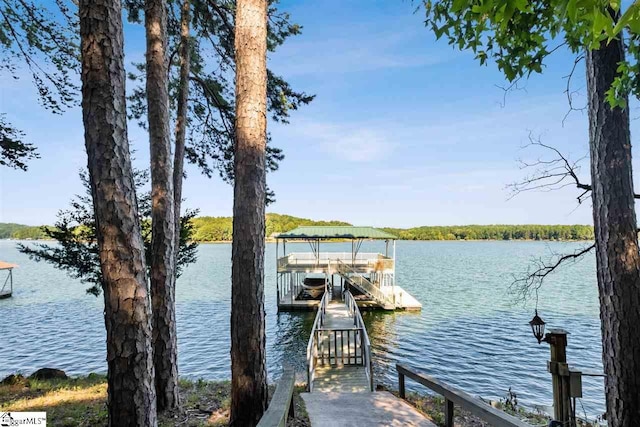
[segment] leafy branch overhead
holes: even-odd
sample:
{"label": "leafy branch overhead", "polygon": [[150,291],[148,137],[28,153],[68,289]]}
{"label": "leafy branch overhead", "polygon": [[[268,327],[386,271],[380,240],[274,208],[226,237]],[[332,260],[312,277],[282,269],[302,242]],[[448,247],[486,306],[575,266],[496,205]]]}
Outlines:
{"label": "leafy branch overhead", "polygon": [[27,166],[26,162],[27,160],[39,157],[34,146],[23,141],[24,133],[18,129],[14,128],[10,124],[5,121],[5,114],[0,114],[0,165],[11,167],[17,169],[26,170]]}
{"label": "leafy branch overhead", "polygon": [[[198,166],[202,173],[210,177],[216,172],[227,182],[233,182],[233,168],[235,129],[235,95],[234,23],[235,1],[193,0],[191,4],[191,21],[189,93],[187,123],[189,129],[185,153],[188,161]],[[267,106],[272,120],[288,124],[291,112],[312,101],[315,97],[295,90],[282,78],[269,69],[267,76]],[[170,88],[172,111],[176,111],[179,98],[179,62],[175,58],[180,46],[180,3],[174,0],[169,2],[170,72]],[[288,14],[276,10],[277,1],[271,1],[268,13],[268,49],[273,53],[288,37],[300,34],[301,26],[291,22]],[[146,101],[143,84],[134,89],[129,99],[129,116],[137,121],[145,127]],[[267,149],[267,170],[275,171],[284,156],[280,149],[269,145]],[[138,22],[144,11],[142,2],[130,0],[124,3],[130,20]],[[144,83],[144,64],[135,64],[136,73],[129,73],[129,78],[139,83]]]}
{"label": "leafy branch overhead", "polygon": [[580,57],[585,50],[596,48],[602,43],[607,43],[625,32],[630,35],[626,41],[627,59],[619,65],[620,74],[613,83],[607,94],[607,99],[612,106],[626,107],[625,95],[640,96],[640,67],[638,63],[640,52],[638,37],[640,33],[640,9],[637,1],[623,11],[620,0],[553,0],[549,1],[507,0],[449,0],[437,1],[425,0],[424,4],[426,15],[426,23],[434,32],[437,38],[444,38],[451,44],[461,49],[472,51],[481,64],[485,64],[491,59],[511,82],[534,73],[542,73],[547,58],[558,49],[567,49]]}
{"label": "leafy branch overhead", "polygon": [[[25,0],[1,0],[0,5],[0,75],[7,75],[11,78],[17,80],[26,75],[30,77],[37,91],[40,104],[54,113],[61,113],[76,103],[78,88],[74,81],[79,67],[79,54],[77,28],[77,18],[74,5],[63,0],[54,0],[52,9],[47,9],[41,4]],[[0,165],[27,170],[26,161],[38,157],[34,146],[23,141],[23,133],[8,122],[3,114],[1,119],[0,138],[2,145],[0,155]]]}

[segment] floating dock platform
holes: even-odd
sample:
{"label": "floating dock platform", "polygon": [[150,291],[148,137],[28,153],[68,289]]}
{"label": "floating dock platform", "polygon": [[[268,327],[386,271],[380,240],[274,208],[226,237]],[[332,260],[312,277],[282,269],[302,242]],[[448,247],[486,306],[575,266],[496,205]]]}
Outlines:
{"label": "floating dock platform", "polygon": [[[422,307],[421,303],[396,283],[396,268],[395,257],[397,237],[381,230],[370,227],[339,226],[335,227],[312,227],[299,227],[289,232],[276,236],[277,275],[277,302],[279,311],[317,310],[324,293],[317,293],[310,283],[319,283],[334,295],[339,295],[346,290],[350,291],[359,307],[364,309],[407,310],[419,311]],[[351,241],[352,252],[324,252],[320,251],[321,241]],[[384,242],[384,253],[364,253],[359,251],[364,240],[375,240]],[[308,242],[312,252],[287,252],[286,244],[292,242]]]}
{"label": "floating dock platform", "polygon": [[2,285],[0,288],[0,299],[10,298],[12,296],[13,288],[13,268],[18,267],[16,264],[13,264],[2,261],[0,261],[0,271],[7,271],[8,273],[3,282],[0,282]]}

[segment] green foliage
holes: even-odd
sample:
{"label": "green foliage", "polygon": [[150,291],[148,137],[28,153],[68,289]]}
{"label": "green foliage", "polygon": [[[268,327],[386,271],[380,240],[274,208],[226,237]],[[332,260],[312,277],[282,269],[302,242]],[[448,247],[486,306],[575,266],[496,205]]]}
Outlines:
{"label": "green foliage", "polygon": [[49,238],[47,232],[51,228],[46,226],[42,227],[38,226],[24,226],[17,230],[12,233],[11,238],[15,239],[24,240],[41,240]]}
{"label": "green foliage", "polygon": [[[405,229],[399,228],[383,228],[383,230],[397,236],[403,240],[577,240],[593,240],[594,236],[592,226],[586,225],[466,225],[464,226],[424,226]],[[195,242],[217,242],[232,241],[232,217],[203,217],[191,217],[187,222],[183,217],[183,241],[191,240]],[[300,226],[347,226],[352,224],[340,221],[316,221],[309,219],[271,213],[267,213],[266,218],[266,233],[267,239],[275,234],[292,230]],[[42,232],[42,227],[31,227],[14,224],[0,224],[0,238],[19,238],[20,234],[18,230],[36,230],[43,234],[37,238],[50,236]],[[144,235],[148,236],[150,232],[148,221],[143,222]],[[80,234],[89,231],[78,228],[74,232]]]}
{"label": "green foliage", "polygon": [[592,240],[594,236],[592,227],[587,225],[468,225],[466,226],[425,226],[406,229],[384,228],[387,232],[397,235],[402,240]]}
{"label": "green foliage", "polygon": [[29,227],[24,225],[13,223],[0,223],[0,239],[5,239],[12,238],[13,233],[19,229],[27,227]]}
{"label": "green foliage", "polygon": [[0,70],[9,72],[13,78],[19,78],[19,63],[26,65],[40,96],[41,104],[56,113],[61,113],[65,108],[74,104],[78,87],[72,83],[72,77],[79,69],[79,53],[78,36],[76,32],[77,16],[71,12],[70,7],[76,7],[63,0],[55,0],[57,15],[53,15],[52,11],[45,8],[41,2],[34,3],[28,0],[4,0],[0,6],[0,14],[2,18],[0,25]]}
{"label": "green foliage", "polygon": [[620,37],[625,29],[631,36],[627,41],[627,60],[620,64],[619,74],[608,94],[608,100],[612,106],[626,107],[626,98],[629,94],[640,95],[640,84],[638,60],[640,56],[637,34],[640,29],[640,12],[635,2],[623,13],[620,0],[447,0],[437,1],[426,0],[424,4],[426,13],[426,23],[434,32],[437,38],[444,38],[459,49],[473,51],[481,65],[492,59],[510,82],[542,71],[547,57],[561,47],[565,47],[577,55],[582,55],[586,49],[596,49],[616,37]]}
{"label": "green foliage", "polygon": [[[30,75],[39,95],[39,101],[46,108],[55,113],[62,113],[66,108],[75,104],[78,87],[73,82],[73,76],[79,69],[79,53],[77,23],[77,18],[70,8],[75,6],[66,3],[66,0],[55,0],[55,15],[40,2],[33,3],[29,0],[4,0],[0,5],[0,74],[5,74],[14,79],[20,79],[23,68]],[[4,114],[0,121],[0,165],[26,170],[25,160],[37,157],[34,146],[22,141],[23,134],[5,121]]]}
{"label": "green foliage", "polygon": [[[226,182],[233,182],[233,167],[235,131],[235,91],[234,24],[235,0],[225,0],[213,2],[206,0],[191,0],[191,21],[190,82],[187,124],[189,129],[185,154],[187,161],[198,166],[202,173],[209,177],[217,173]],[[295,90],[282,78],[269,69],[267,75],[267,110],[275,122],[289,123],[290,112],[313,101],[314,96]],[[278,11],[276,1],[271,0],[269,4],[268,39],[268,51],[273,52],[290,37],[300,33],[302,27],[290,21],[289,14]],[[128,77],[137,84],[129,98],[129,117],[137,120],[142,127],[146,126],[145,64],[135,64],[136,73],[130,73]],[[170,9],[168,27],[170,42],[169,51],[177,51],[180,41],[180,0],[169,1]],[[179,85],[179,61],[171,61],[169,88],[173,112],[177,109]],[[267,171],[276,171],[284,156],[280,149],[272,146],[269,136],[267,152]],[[143,15],[143,2],[131,0],[125,2],[129,19],[137,23]],[[268,191],[268,202],[273,201],[273,192]]]}
{"label": "green foliage", "polygon": [[[14,374],[16,382],[0,381],[0,412],[31,411],[46,411],[48,419],[57,421],[52,425],[61,426],[108,426],[107,403],[107,377],[92,373],[85,377],[49,380],[37,380]],[[178,419],[174,413],[170,412],[158,414],[158,427],[216,427],[229,426],[229,411],[231,400],[231,381],[207,381],[203,379],[193,380],[181,378],[179,382],[180,399],[184,415]],[[295,407],[295,417],[288,420],[288,425],[303,427],[311,425],[301,393],[305,391],[303,387],[295,386],[293,400]],[[269,397],[273,397],[275,386],[269,386]]]}
{"label": "green foliage", "polygon": [[195,219],[194,217],[193,224],[195,231],[193,236],[194,240],[202,242],[231,241],[232,237],[232,217],[200,217]]}
{"label": "green foliage", "polygon": [[272,213],[268,213],[266,216],[266,236],[269,237],[276,233],[280,233],[292,230],[300,226],[346,226],[353,225],[348,223],[334,220],[324,221],[317,221],[309,219],[290,216]]}
{"label": "green foliage", "polygon": [[[406,229],[394,228],[384,228],[383,230],[395,235],[404,240],[592,240],[594,236],[592,227],[587,225],[469,225],[465,226],[425,226]],[[229,241],[232,239],[232,217],[197,217],[192,222],[194,229],[193,239],[202,242]],[[272,213],[268,213],[266,217],[266,236],[270,237],[275,233],[280,233],[292,230],[300,226],[329,226],[352,225],[346,222],[336,221],[315,221],[308,219]]]}
{"label": "green foliage", "polygon": [[[76,278],[90,285],[87,292],[96,296],[100,294],[102,287],[102,280],[94,214],[88,178],[84,172],[80,175],[86,190],[85,194],[76,196],[71,202],[71,208],[58,212],[58,219],[54,227],[40,227],[41,232],[49,239],[57,241],[58,245],[52,245],[45,243],[39,243],[32,245],[18,244],[19,251],[28,255],[31,259],[48,262],[58,269],[65,271],[72,277]],[[196,261],[197,245],[193,239],[194,230],[191,221],[198,211],[187,211],[181,219],[181,232],[177,263],[177,274],[179,278],[184,267]],[[138,200],[138,211],[140,216],[142,233],[148,265],[151,251],[151,208],[150,193],[144,193]],[[140,189],[148,180],[148,172],[136,172],[136,189]],[[12,232],[12,237],[19,238],[22,228]]]}
{"label": "green foliage", "polygon": [[12,127],[5,119],[5,114],[0,114],[0,165],[27,171],[27,166],[25,162],[30,159],[39,157],[34,146],[23,141],[24,133],[21,131]]}
{"label": "green foliage", "polygon": [[[200,242],[232,241],[232,217],[195,217],[192,222],[194,229],[193,239]],[[279,233],[291,230],[300,226],[309,226],[313,225],[320,226],[328,226],[351,225],[345,222],[339,221],[315,221],[309,219],[271,213],[266,214],[266,236],[269,237],[275,233]]]}
{"label": "green foliage", "polygon": [[0,239],[5,239],[9,238],[23,240],[35,240],[46,239],[47,235],[43,230],[44,227],[36,226],[32,226],[10,223],[0,223]]}

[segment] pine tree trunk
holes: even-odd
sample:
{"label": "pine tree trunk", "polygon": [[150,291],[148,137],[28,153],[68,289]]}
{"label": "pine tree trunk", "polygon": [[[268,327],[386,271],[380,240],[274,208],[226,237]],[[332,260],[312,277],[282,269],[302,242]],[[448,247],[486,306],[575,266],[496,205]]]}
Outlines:
{"label": "pine tree trunk", "polygon": [[105,322],[107,335],[108,389],[108,404],[109,426],[156,426],[156,403],[152,349],[150,300],[147,288],[143,241],[141,235],[127,134],[127,116],[125,100],[125,73],[123,59],[122,7],[119,0],[81,0],[79,6],[82,62],[82,105],[89,173],[95,216],[105,300]]}
{"label": "pine tree trunk", "polygon": [[238,0],[236,8],[235,45],[236,71],[236,135],[234,168],[235,174],[233,220],[232,268],[231,358],[232,368],[231,425],[236,427],[255,426],[264,412],[267,402],[267,388],[265,358],[264,264],[265,236],[265,201],[266,173],[265,169],[266,137],[266,47],[267,25],[267,0]]}
{"label": "pine tree trunk", "polygon": [[153,341],[157,406],[159,411],[175,409],[179,406],[177,352],[177,336],[175,306],[175,231],[173,189],[173,173],[169,122],[168,83],[167,31],[166,0],[145,0],[145,24],[147,41],[146,72],[147,79],[146,83],[151,165],[152,237],[150,262],[151,288],[153,311]]}
{"label": "pine tree trunk", "polygon": [[640,417],[640,265],[632,174],[631,147],[628,109],[610,108],[605,95],[617,74],[618,63],[624,60],[622,41],[615,40],[608,44],[603,43],[601,49],[587,52],[587,80],[589,104],[591,171],[593,190],[592,194],[598,283],[599,291],[608,425],[612,427],[637,427]]}
{"label": "pine tree trunk", "polygon": [[181,227],[180,225],[183,179],[188,107],[190,60],[190,0],[183,0],[181,8],[181,31],[179,57],[180,57],[180,70],[179,91],[177,109],[177,115],[175,129],[175,146],[173,179],[174,181],[174,206],[175,232],[176,264],[177,261]]}

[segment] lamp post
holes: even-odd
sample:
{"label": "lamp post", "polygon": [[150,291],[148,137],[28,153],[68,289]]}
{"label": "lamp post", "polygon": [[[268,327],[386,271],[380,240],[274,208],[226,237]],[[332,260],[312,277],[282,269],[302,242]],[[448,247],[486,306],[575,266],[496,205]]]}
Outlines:
{"label": "lamp post", "polygon": [[564,330],[560,329],[553,329],[545,334],[545,322],[538,314],[536,309],[533,319],[529,322],[534,336],[537,340],[539,344],[544,341],[550,345],[550,359],[547,363],[547,367],[552,376],[554,420],[559,422],[563,425],[573,425],[572,417],[571,398],[574,393],[576,395],[581,394],[581,390],[576,389],[572,394],[570,389],[571,381],[571,375],[566,357],[567,337],[568,333]]}

